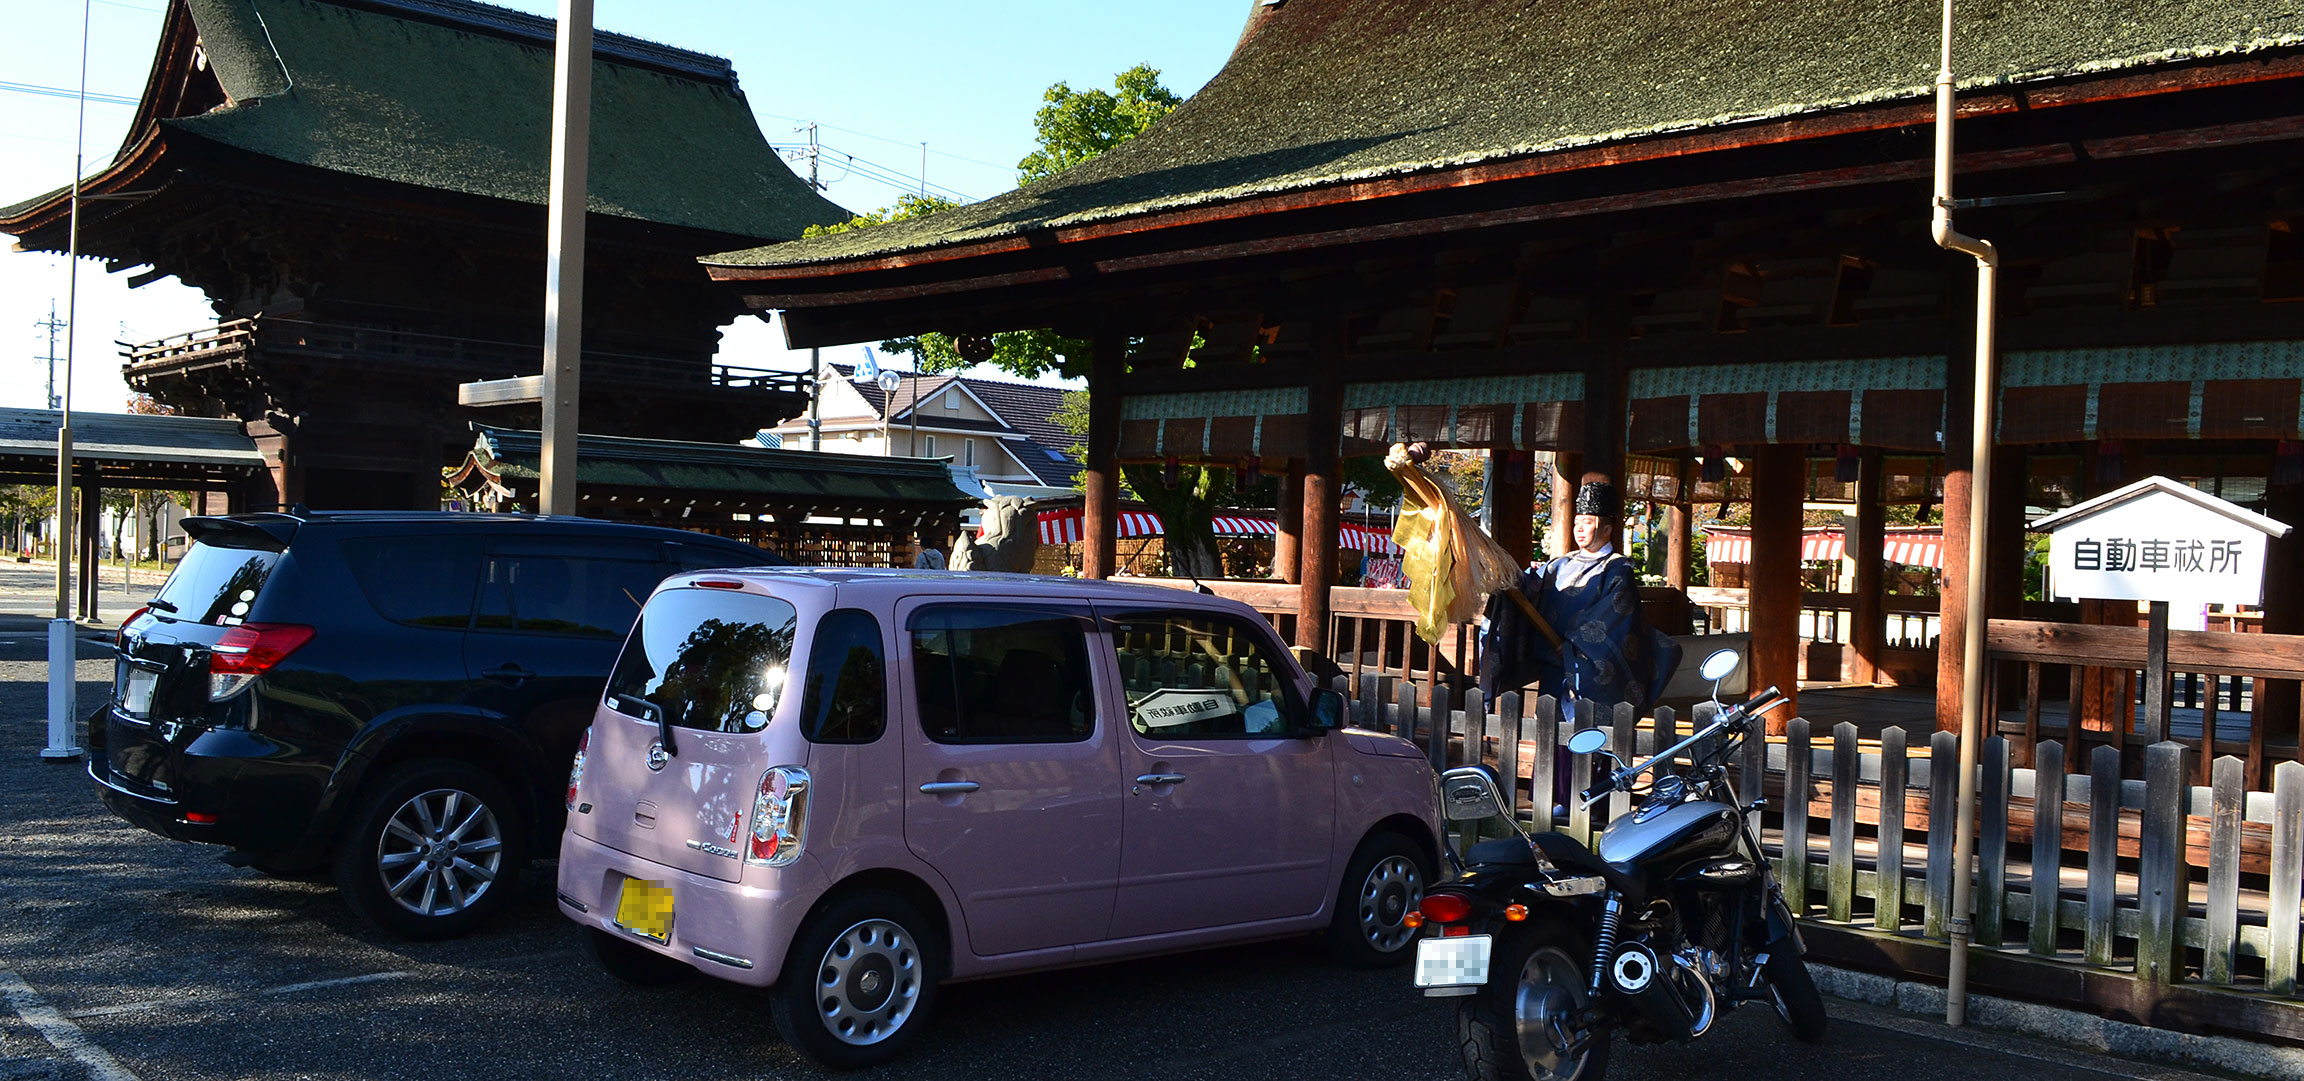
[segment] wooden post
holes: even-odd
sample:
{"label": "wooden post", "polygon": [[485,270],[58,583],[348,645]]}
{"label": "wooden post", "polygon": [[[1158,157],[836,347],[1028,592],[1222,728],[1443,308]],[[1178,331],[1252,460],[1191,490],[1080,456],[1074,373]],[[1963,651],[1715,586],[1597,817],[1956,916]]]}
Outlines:
{"label": "wooden post", "polygon": [[1533,464],[1528,452],[1515,449],[1500,449],[1490,452],[1489,467],[1493,472],[1489,495],[1493,501],[1490,532],[1497,543],[1522,566],[1533,558],[1533,515],[1534,487]]}
{"label": "wooden post", "polygon": [[2208,899],[2206,917],[2207,940],[2203,950],[2203,981],[2213,985],[2227,985],[2233,983],[2237,950],[2241,823],[2244,813],[2243,760],[2232,756],[2217,757],[2212,764],[2210,846],[2208,872]]}
{"label": "wooden post", "polygon": [[1305,475],[1303,460],[1292,458],[1279,480],[1276,511],[1277,515],[1273,577],[1288,584],[1299,584],[1301,580],[1301,559],[1303,528],[1303,490]]}
{"label": "wooden post", "polygon": [[1551,520],[1545,544],[1546,552],[1556,558],[1574,547],[1572,530],[1575,495],[1583,473],[1582,454],[1562,451],[1554,453],[1551,489]]}
{"label": "wooden post", "polygon": [[2061,859],[2063,850],[2064,748],[2059,742],[2046,742],[2035,747],[2035,774],[2031,901],[2029,948],[2034,955],[2056,956],[2060,924]]}
{"label": "wooden post", "polygon": [[2268,942],[2266,954],[2266,990],[2275,995],[2294,996],[2298,986],[2300,900],[2304,902],[2304,763],[2285,762],[2272,769],[2274,798],[2272,853],[2268,883]]}
{"label": "wooden post", "polygon": [[1692,567],[1692,506],[1689,500],[1692,493],[1690,463],[1684,459],[1679,466],[1680,482],[1678,488],[1683,502],[1666,505],[1666,557],[1664,573],[1666,582],[1671,587],[1684,590],[1689,587]]}
{"label": "wooden post", "polygon": [[2120,750],[2108,745],[2099,745],[2090,755],[2089,847],[2087,858],[2086,913],[2084,936],[2084,956],[2087,964],[2101,967],[2111,965],[2114,961],[2121,766]]}
{"label": "wooden post", "polygon": [[1809,790],[1812,767],[1812,749],[1809,724],[1805,718],[1794,716],[1785,725],[1787,735],[1779,886],[1792,913],[1798,917],[1809,913],[1807,873],[1809,820]]}
{"label": "wooden post", "polygon": [[[2262,631],[2266,633],[2304,634],[2304,484],[2285,484],[2268,488],[2266,515],[2295,527],[2286,537],[2270,540],[2266,548]],[[2252,741],[2262,734],[2281,735],[2304,742],[2304,723],[2300,723],[2300,685],[2296,680],[2255,680],[2258,697],[2252,719]]]}
{"label": "wooden post", "polygon": [[1507,815],[1516,818],[1519,801],[1519,759],[1523,727],[1521,694],[1509,691],[1501,695],[1497,703],[1499,712],[1498,771],[1503,780]]}
{"label": "wooden post", "polygon": [[2141,740],[2148,746],[2159,743],[2166,738],[2170,704],[2170,688],[2168,665],[2168,633],[2169,601],[2150,601],[2149,610]]}
{"label": "wooden post", "polygon": [[1827,867],[1827,914],[1831,920],[1844,922],[1853,919],[1856,877],[1854,845],[1856,808],[1861,769],[1856,725],[1842,721],[1833,728],[1832,788],[1829,830],[1829,861]]}
{"label": "wooden post", "polygon": [[1907,735],[1902,727],[1888,727],[1881,735],[1880,798],[1877,868],[1874,896],[1874,927],[1879,930],[1894,931],[1901,927],[1904,887],[1904,849],[1905,815],[1908,781]]}
{"label": "wooden post", "polygon": [[2189,788],[2183,768],[2185,748],[2176,742],[2157,742],[2145,748],[2146,797],[2140,818],[2138,873],[2139,930],[2136,951],[2136,975],[2154,984],[2172,984],[2181,981],[2184,946],[2181,937],[2181,922],[2189,907],[2189,875],[2185,857],[2185,812]]}
{"label": "wooden post", "polygon": [[1752,684],[1754,690],[1773,685],[1792,699],[1769,715],[1771,733],[1784,731],[1784,723],[1774,718],[1796,715],[1801,638],[1798,625],[1803,585],[1801,577],[1802,508],[1807,466],[1802,446],[1774,443],[1759,449],[1752,489],[1753,496],[1750,589]]}
{"label": "wooden post", "polygon": [[1084,476],[1083,565],[1080,572],[1085,579],[1109,579],[1116,569],[1119,472],[1117,457],[1126,339],[1116,328],[1100,327],[1094,340],[1090,376],[1089,425]]}
{"label": "wooden post", "polygon": [[1885,646],[1885,617],[1884,546],[1885,508],[1884,455],[1876,447],[1859,450],[1859,472],[1856,497],[1855,536],[1844,539],[1853,564],[1850,679],[1860,683],[1878,683]]}
{"label": "wooden post", "polygon": [[1977,885],[1973,939],[1977,945],[1998,946],[2003,940],[2006,909],[2006,859],[2010,820],[2010,797],[2012,793],[2012,766],[2009,743],[2004,737],[1994,736],[1985,741],[1980,767],[1979,792],[1979,842],[1977,850]]}
{"label": "wooden post", "polygon": [[1528,733],[1530,757],[1530,803],[1534,827],[1539,831],[1555,828],[1559,821],[1556,777],[1560,761],[1560,715],[1557,700],[1548,694],[1536,697],[1532,725]]}
{"label": "wooden post", "polygon": [[[1943,519],[1940,546],[1942,565],[1935,695],[1937,724],[1940,731],[1960,731],[1966,681],[1965,658],[1968,589],[1984,585],[1971,582],[1969,540],[1972,515],[1987,513],[1987,509],[1973,506],[1972,438],[1973,434],[1974,354],[1957,343],[1948,348],[1945,362]],[[1976,316],[1975,300],[1955,301],[1946,329],[1973,327]],[[1955,332],[1956,341],[1966,336]]]}
{"label": "wooden post", "polygon": [[1953,842],[1958,765],[1957,738],[1954,733],[1939,730],[1931,735],[1928,809],[1929,818],[1923,934],[1930,939],[1943,940],[1949,936]]}
{"label": "wooden post", "polygon": [[1296,644],[1323,655],[1328,654],[1332,588],[1335,582],[1338,547],[1338,512],[1342,395],[1342,385],[1336,369],[1344,354],[1346,324],[1339,316],[1320,327],[1307,390],[1306,454],[1302,506],[1303,533]]}

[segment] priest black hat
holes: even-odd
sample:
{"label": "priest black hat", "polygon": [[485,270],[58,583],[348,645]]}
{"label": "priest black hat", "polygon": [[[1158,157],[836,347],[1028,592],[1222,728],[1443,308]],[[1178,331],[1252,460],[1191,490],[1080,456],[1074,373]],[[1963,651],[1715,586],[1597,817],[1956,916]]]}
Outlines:
{"label": "priest black hat", "polygon": [[1574,514],[1579,515],[1592,515],[1613,520],[1620,516],[1621,505],[1615,487],[1607,482],[1593,481],[1584,483],[1578,491],[1574,505]]}

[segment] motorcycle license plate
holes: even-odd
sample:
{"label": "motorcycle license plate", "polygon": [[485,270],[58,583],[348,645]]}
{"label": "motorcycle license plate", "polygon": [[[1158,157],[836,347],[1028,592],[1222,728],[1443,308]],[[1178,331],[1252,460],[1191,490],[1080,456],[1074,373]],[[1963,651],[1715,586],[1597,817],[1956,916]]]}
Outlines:
{"label": "motorcycle license plate", "polygon": [[1484,985],[1488,979],[1492,939],[1488,934],[1454,937],[1435,937],[1418,940],[1415,985],[1420,988],[1474,987]]}

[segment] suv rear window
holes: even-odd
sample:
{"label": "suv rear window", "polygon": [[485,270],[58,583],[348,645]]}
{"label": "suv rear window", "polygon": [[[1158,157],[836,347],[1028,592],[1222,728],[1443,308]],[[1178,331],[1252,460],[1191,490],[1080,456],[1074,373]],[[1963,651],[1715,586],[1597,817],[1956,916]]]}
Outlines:
{"label": "suv rear window", "polygon": [[692,588],[668,590],[654,598],[643,610],[608,681],[606,702],[617,711],[651,722],[660,708],[672,726],[728,733],[754,732],[767,726],[788,683],[787,667],[796,633],[797,611],[788,603],[777,598],[718,590]]}
{"label": "suv rear window", "polygon": [[222,546],[196,541],[156,596],[155,605],[179,620],[235,626],[243,621],[283,553],[276,550]]}

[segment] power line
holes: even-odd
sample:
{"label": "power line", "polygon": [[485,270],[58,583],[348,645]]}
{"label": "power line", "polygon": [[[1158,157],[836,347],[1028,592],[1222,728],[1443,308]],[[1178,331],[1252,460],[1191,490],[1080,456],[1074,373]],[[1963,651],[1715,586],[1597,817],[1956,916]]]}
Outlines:
{"label": "power line", "polygon": [[[918,140],[900,140],[828,124],[820,124],[820,128],[909,148],[920,145]],[[944,151],[930,149],[930,153],[936,156],[995,169],[1012,169],[1014,165],[1004,165],[983,161]],[[813,123],[798,117],[783,116],[779,114],[758,113],[759,116],[788,121],[799,124]]]}
{"label": "power line", "polygon": [[772,144],[772,149],[805,154],[812,149],[837,155],[850,172],[832,182],[846,179],[850,174],[908,192],[919,193],[925,188],[963,203],[976,201],[972,196],[939,184],[931,183],[900,169],[854,155],[827,144],[817,143],[813,148],[808,144]]}
{"label": "power line", "polygon": [[[80,97],[79,92],[68,88],[51,87],[37,84],[0,80],[0,90],[50,97],[73,99]],[[95,103],[132,106],[138,103],[139,98],[91,92],[86,95],[87,100]]]}

